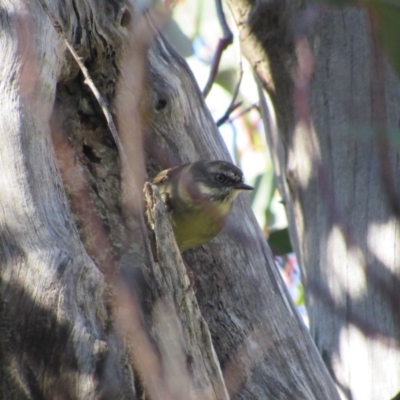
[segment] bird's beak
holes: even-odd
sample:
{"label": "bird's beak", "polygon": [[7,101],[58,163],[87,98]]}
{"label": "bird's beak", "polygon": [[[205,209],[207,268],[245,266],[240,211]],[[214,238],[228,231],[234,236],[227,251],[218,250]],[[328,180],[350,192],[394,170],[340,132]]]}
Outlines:
{"label": "bird's beak", "polygon": [[238,190],[253,190],[255,189],[251,186],[244,183],[241,183],[235,186],[237,187],[234,187]]}

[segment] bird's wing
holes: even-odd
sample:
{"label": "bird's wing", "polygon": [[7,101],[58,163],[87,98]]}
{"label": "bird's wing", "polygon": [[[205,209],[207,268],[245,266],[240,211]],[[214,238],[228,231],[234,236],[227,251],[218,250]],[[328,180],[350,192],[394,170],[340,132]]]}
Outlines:
{"label": "bird's wing", "polygon": [[160,172],[152,179],[152,183],[158,185],[163,183],[177,173],[179,174],[179,171],[191,164],[184,164],[179,166],[178,166],[167,169]]}
{"label": "bird's wing", "polygon": [[166,179],[168,179],[168,174],[170,170],[171,169],[167,169],[160,172],[152,179],[152,183],[158,185],[156,184],[161,184],[161,183],[165,182]]}

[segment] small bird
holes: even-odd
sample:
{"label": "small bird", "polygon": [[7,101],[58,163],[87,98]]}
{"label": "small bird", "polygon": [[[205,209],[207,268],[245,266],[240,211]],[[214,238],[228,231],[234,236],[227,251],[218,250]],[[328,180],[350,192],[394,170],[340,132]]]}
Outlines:
{"label": "small bird", "polygon": [[171,211],[171,217],[172,225],[177,244],[181,252],[201,245],[209,241],[217,235],[222,229],[232,208],[234,200],[240,190],[253,190],[253,188],[243,182],[243,174],[241,170],[229,162],[221,161],[197,161],[168,169],[161,172],[153,178],[152,183],[158,186],[161,194],[167,206]]}

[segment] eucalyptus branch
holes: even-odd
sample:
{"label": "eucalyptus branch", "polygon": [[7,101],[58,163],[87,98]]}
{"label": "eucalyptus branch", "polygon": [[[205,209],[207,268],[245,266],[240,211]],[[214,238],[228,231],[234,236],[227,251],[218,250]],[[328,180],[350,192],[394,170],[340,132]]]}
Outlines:
{"label": "eucalyptus branch", "polygon": [[205,99],[209,93],[216,78],[218,71],[221,58],[223,52],[229,45],[233,43],[233,35],[227,23],[223,9],[222,4],[222,0],[215,0],[218,19],[222,29],[223,33],[223,37],[219,41],[214,55],[208,80],[203,90],[203,95]]}
{"label": "eucalyptus branch", "polygon": [[216,123],[218,127],[220,126],[229,119],[230,114],[236,109],[241,106],[242,102],[236,102],[239,92],[240,86],[242,81],[243,73],[242,62],[240,59],[239,70],[239,77],[237,82],[235,88],[232,99],[227,109],[224,114]]}

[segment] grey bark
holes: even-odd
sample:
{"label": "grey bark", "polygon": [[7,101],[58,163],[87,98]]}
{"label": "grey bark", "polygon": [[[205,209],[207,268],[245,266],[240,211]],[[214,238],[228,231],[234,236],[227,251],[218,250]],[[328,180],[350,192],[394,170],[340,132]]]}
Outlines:
{"label": "grey bark", "polygon": [[187,67],[138,9],[124,2],[91,1],[47,5],[87,67],[95,83],[109,103],[117,120],[125,155],[120,154],[106,127],[102,112],[82,79],[77,66],[38,0],[25,6],[16,1],[3,1],[0,17],[1,30],[0,113],[1,210],[0,351],[0,394],[7,399],[38,398],[126,398],[179,399],[196,398],[223,399],[227,396],[246,399],[336,399],[337,394],[314,345],[287,294],[261,232],[245,198],[239,199],[226,230],[209,244],[184,255],[187,266],[195,275],[196,300],[176,249],[166,217],[148,191],[149,211],[155,233],[145,227],[142,188],[147,173],[152,174],[165,167],[199,159],[228,159],[228,154]]}
{"label": "grey bark", "polygon": [[[369,20],[365,11],[353,8],[322,10],[301,8],[297,1],[279,1],[263,2],[240,1],[231,3],[236,19],[247,22],[240,27],[243,50],[253,65],[262,86],[261,99],[268,138],[281,192],[285,201],[293,244],[301,264],[312,336],[343,398],[348,399],[390,399],[400,391],[400,375],[398,290],[399,276],[399,221],[397,211],[400,189],[398,132],[400,89],[399,79],[382,56],[379,45],[372,35]],[[306,66],[300,63],[311,59],[298,47],[306,37],[315,58],[311,84],[302,88],[302,74]],[[267,104],[270,97],[276,113],[277,126],[273,124],[274,110]],[[310,114],[302,112],[307,101],[310,105]],[[296,96],[302,93],[301,102],[296,105]]]}
{"label": "grey bark", "polygon": [[0,14],[1,68],[0,88],[1,104],[0,128],[2,143],[0,151],[1,177],[0,258],[1,262],[0,341],[0,396],[7,399],[52,398],[56,399],[97,398],[111,393],[122,398],[134,398],[134,389],[131,368],[114,330],[108,328],[110,320],[105,299],[106,284],[102,275],[83,247],[68,205],[51,148],[49,120],[52,113],[57,81],[63,75],[61,60],[65,59],[65,48],[40,6],[36,2],[28,6],[19,2],[3,1]]}

